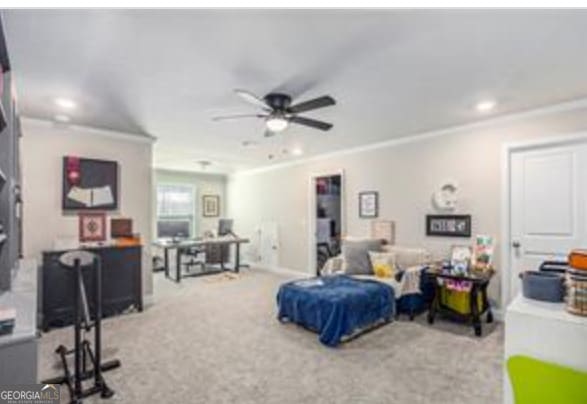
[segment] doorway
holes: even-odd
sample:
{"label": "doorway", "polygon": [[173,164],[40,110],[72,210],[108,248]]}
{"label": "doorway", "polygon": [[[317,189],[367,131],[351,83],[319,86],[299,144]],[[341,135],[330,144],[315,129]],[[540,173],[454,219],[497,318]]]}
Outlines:
{"label": "doorway", "polygon": [[341,237],[343,230],[343,174],[340,172],[326,175],[317,175],[311,177],[310,218],[311,238],[310,252],[310,262],[315,271],[316,275],[319,275],[321,269],[329,258],[339,255],[341,250]]}
{"label": "doorway", "polygon": [[522,271],[538,269],[541,262],[548,260],[566,260],[571,249],[587,245],[587,138],[583,135],[566,140],[508,148],[506,206],[508,218],[504,226],[503,271],[503,303],[505,308],[520,291],[519,275]]}

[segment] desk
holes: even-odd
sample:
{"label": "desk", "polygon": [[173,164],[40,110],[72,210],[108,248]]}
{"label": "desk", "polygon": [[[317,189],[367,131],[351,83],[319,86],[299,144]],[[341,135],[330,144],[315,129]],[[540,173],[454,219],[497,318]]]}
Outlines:
{"label": "desk", "polygon": [[190,248],[206,246],[224,246],[230,248],[231,245],[235,245],[235,261],[233,271],[238,273],[240,268],[240,245],[250,241],[245,238],[227,236],[225,237],[185,240],[180,241],[160,240],[153,242],[153,245],[164,250],[164,268],[166,277],[170,279],[169,254],[169,250],[176,249],[176,270],[175,281],[179,283],[183,277],[204,275],[222,272],[227,269],[222,262],[220,270],[207,271],[197,274],[181,275],[181,257],[184,251]]}

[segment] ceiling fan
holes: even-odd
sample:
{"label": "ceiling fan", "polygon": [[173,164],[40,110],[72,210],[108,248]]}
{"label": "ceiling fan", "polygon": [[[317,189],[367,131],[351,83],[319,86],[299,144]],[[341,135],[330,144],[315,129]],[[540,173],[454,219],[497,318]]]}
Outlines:
{"label": "ceiling fan", "polygon": [[304,117],[297,115],[300,113],[335,105],[335,100],[329,96],[323,96],[293,105],[291,96],[281,93],[269,93],[261,99],[249,91],[237,89],[233,91],[245,101],[262,109],[262,113],[252,114],[242,114],[221,116],[213,117],[212,120],[216,121],[246,118],[257,118],[264,119],[267,130],[265,133],[266,137],[272,136],[276,133],[284,130],[292,123],[306,126],[324,131],[331,129],[333,124],[309,118]]}

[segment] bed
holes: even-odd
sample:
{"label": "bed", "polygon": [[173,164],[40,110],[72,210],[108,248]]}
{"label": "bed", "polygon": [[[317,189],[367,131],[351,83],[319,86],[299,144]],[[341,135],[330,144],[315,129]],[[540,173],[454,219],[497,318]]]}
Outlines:
{"label": "bed", "polygon": [[374,280],[354,278],[346,275],[335,275],[324,277],[305,279],[290,282],[282,284],[277,295],[278,313],[278,319],[283,322],[292,322],[318,333],[320,342],[329,347],[335,347],[344,339],[380,324],[388,323],[394,318],[396,307],[394,287]]}

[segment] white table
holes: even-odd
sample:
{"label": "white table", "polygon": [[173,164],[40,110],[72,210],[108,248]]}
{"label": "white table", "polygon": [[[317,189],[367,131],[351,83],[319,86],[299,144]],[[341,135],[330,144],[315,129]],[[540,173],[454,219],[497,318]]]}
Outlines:
{"label": "white table", "polygon": [[527,299],[519,294],[507,308],[505,318],[505,350],[504,373],[504,403],[513,404],[513,395],[506,365],[508,357],[516,355],[524,355],[537,359],[558,364],[587,372],[587,318],[573,315],[565,311],[565,305],[561,303],[550,303]]}

